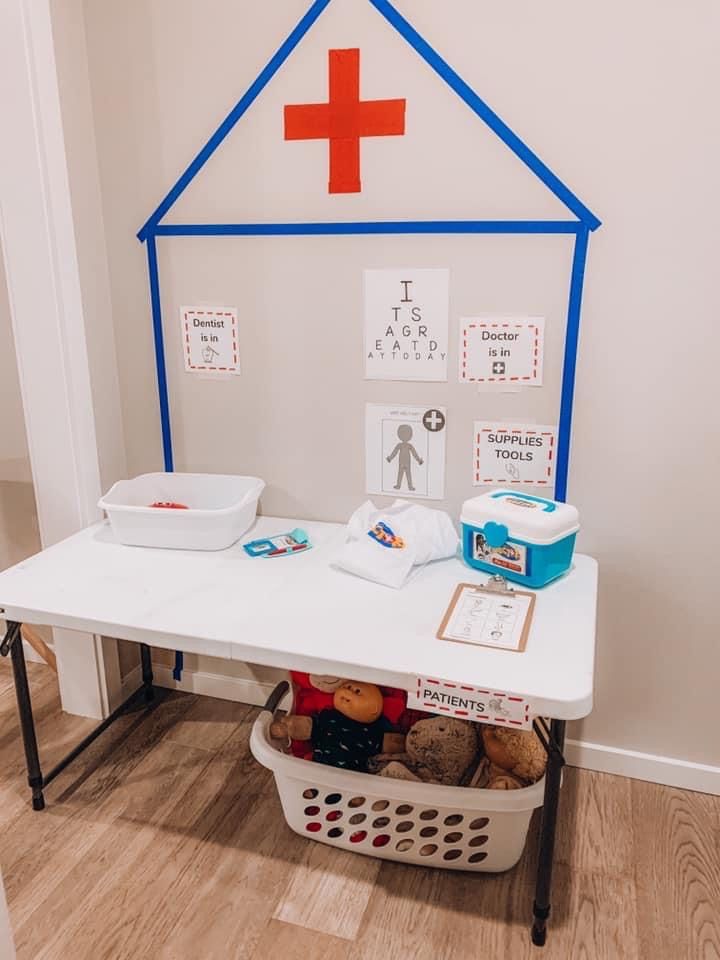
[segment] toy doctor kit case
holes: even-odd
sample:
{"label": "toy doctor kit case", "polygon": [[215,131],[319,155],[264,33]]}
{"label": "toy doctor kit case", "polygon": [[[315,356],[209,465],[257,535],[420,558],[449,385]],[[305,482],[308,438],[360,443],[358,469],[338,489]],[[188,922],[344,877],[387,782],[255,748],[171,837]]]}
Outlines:
{"label": "toy doctor kit case", "polygon": [[576,535],[580,525],[578,511],[573,506],[514,491],[498,490],[464,501],[461,516],[464,560],[472,567],[489,573],[502,574],[506,578],[531,587],[541,587],[560,576],[570,568]]}

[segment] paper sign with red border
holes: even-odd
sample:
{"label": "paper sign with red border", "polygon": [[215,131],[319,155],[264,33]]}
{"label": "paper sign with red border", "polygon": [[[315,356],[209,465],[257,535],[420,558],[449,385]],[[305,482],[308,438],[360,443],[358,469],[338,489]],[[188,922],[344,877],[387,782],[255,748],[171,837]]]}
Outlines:
{"label": "paper sign with red border", "polygon": [[525,698],[504,692],[481,688],[470,685],[453,683],[433,678],[417,677],[415,688],[409,691],[407,703],[408,708],[436,714],[445,714],[473,721],[505,726],[511,726],[521,729],[532,729],[532,720],[529,701]]}
{"label": "paper sign with red border", "polygon": [[236,309],[227,307],[195,307],[183,306],[180,311],[183,351],[186,372],[212,372],[230,374],[240,374],[240,367],[238,349],[238,321]]}
{"label": "paper sign with red border", "polygon": [[542,386],[543,380],[544,333],[545,322],[543,317],[498,317],[494,318],[463,318],[460,322],[459,381],[501,386]]}
{"label": "paper sign with red border", "polygon": [[523,484],[543,486],[551,486],[554,480],[557,448],[557,427],[549,425],[523,424],[477,421],[474,424],[473,447],[473,484],[477,486],[488,484]]}

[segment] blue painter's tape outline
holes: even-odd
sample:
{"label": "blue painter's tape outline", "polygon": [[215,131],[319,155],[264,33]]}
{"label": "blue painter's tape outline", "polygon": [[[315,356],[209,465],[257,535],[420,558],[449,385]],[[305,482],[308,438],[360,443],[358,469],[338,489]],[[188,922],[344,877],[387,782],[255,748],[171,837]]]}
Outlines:
{"label": "blue painter's tape outline", "polygon": [[181,651],[175,651],[175,656],[172,674],[173,678],[176,682],[180,682],[182,679],[182,675],[184,667],[184,653]]}
{"label": "blue painter's tape outline", "polygon": [[[388,0],[367,0],[438,75],[564,205],[593,231],[602,223],[551,170],[469,86],[395,8]],[[137,234],[139,240],[144,241],[149,233],[169,211],[187,187],[272,79],[328,6],[333,0],[315,0],[300,21],[173,186]]]}
{"label": "blue painter's tape outline", "polygon": [[156,242],[157,237],[247,236],[410,235],[492,234],[507,235],[575,235],[564,359],[556,471],[556,499],[564,500],[566,496],[580,317],[589,234],[602,223],[472,89],[424,39],[388,0],[367,0],[376,10],[406,41],[426,63],[576,217],[577,221],[551,220],[501,221],[400,221],[320,223],[232,224],[164,224],[160,222],[262,92],[328,6],[333,0],[314,0],[310,7],[252,84],[182,174],[137,234],[139,240],[147,243],[148,266],[164,461],[167,472],[174,469]]}
{"label": "blue painter's tape outline", "polygon": [[563,370],[558,436],[558,445],[556,469],[555,498],[562,502],[566,502],[572,423],[573,403],[582,301],[589,237],[589,229],[585,227],[576,234],[574,249],[570,287]]}
{"label": "blue painter's tape outline", "polygon": [[160,411],[164,463],[166,472],[173,472],[174,467],[168,391],[165,356],[156,243],[154,234],[149,234],[146,238],[154,341],[158,392]]}
{"label": "blue painter's tape outline", "polygon": [[201,224],[162,224],[153,229],[154,236],[177,237],[260,236],[387,235],[495,234],[516,235],[531,234],[576,234],[584,225],[578,221],[465,221],[445,220],[439,221],[318,222],[298,223]]}
{"label": "blue painter's tape outline", "polygon": [[602,223],[580,200],[501,119],[427,42],[397,10],[388,0],[368,0],[410,45],[418,54],[465,103],[541,181],[547,188],[591,230],[597,229]]}
{"label": "blue painter's tape outline", "polygon": [[307,12],[251,85],[193,160],[137,234],[139,240],[143,241],[151,230],[171,208],[190,183],[272,79],[332,0],[315,0]]}

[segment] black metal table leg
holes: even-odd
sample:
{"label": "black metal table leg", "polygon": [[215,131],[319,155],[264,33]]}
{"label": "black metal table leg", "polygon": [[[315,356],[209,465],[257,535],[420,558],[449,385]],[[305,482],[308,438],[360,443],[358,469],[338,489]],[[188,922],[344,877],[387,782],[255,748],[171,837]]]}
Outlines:
{"label": "black metal table leg", "polygon": [[28,783],[32,790],[32,805],[34,810],[43,810],[45,805],[43,789],[50,783],[75,759],[83,752],[141,696],[148,704],[155,696],[150,648],[141,643],[142,686],[114,710],[71,750],[44,776],[41,769],[21,633],[21,623],[7,620],[7,631],[0,645],[0,656],[11,654],[16,694],[28,773]]}
{"label": "black metal table leg", "polygon": [[29,687],[21,633],[21,623],[10,621],[7,625],[7,631],[2,645],[4,654],[10,652],[13,666],[14,682],[25,753],[29,785],[32,791],[32,805],[34,810],[42,810],[45,805],[43,793],[43,776],[41,770]]}
{"label": "black metal table leg", "polygon": [[[548,761],[546,775],[535,898],[533,908],[532,942],[537,946],[543,946],[546,941],[548,920],[551,908],[551,887],[555,839],[562,769],[565,763],[563,754],[565,735],[565,721],[552,720],[549,731],[543,726],[535,730],[543,741],[548,753]],[[543,732],[550,732],[548,736],[544,736]]]}
{"label": "black metal table leg", "polygon": [[151,652],[150,648],[147,644],[141,643],[140,646],[141,660],[142,678],[145,701],[150,703],[154,698],[153,673],[152,665]]}

